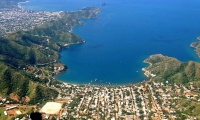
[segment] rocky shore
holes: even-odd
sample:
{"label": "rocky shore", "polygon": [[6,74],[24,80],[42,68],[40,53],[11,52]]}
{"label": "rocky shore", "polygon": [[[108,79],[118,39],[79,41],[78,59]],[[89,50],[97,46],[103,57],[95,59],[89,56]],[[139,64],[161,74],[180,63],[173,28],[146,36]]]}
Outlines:
{"label": "rocky shore", "polygon": [[200,56],[200,36],[198,37],[197,38],[198,41],[194,42],[190,45],[191,47],[195,48],[195,51],[199,58]]}

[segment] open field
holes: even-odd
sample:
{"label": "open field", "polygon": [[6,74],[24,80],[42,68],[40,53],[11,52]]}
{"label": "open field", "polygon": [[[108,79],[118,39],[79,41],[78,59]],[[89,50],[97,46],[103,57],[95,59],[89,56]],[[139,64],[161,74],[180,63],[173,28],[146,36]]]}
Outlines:
{"label": "open field", "polygon": [[48,114],[58,114],[61,109],[62,105],[61,103],[51,102],[47,102],[42,108],[40,112]]}

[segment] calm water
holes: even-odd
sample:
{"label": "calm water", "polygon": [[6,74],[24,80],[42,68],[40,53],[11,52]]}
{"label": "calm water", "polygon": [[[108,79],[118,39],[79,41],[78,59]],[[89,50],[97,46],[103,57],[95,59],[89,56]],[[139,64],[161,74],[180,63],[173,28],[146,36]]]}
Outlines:
{"label": "calm water", "polygon": [[191,42],[196,41],[196,37],[200,35],[200,1],[198,0],[150,0],[106,0],[106,6],[103,7],[99,5],[104,1],[100,0],[45,0],[41,1],[37,0],[30,0],[32,1],[21,5],[33,10],[64,11],[75,11],[87,6],[92,6],[99,7],[102,11],[98,19],[93,19],[83,20],[87,23],[83,26],[78,26],[73,29],[73,33],[77,34],[81,37],[86,40],[86,43],[77,45],[73,45],[68,49],[61,52],[62,57],[61,57],[60,61],[66,64],[69,68],[68,72],[58,75],[56,78],[60,80],[72,83],[86,84],[92,81],[92,84],[124,84],[140,82],[146,79],[141,69],[148,65],[143,63],[144,59],[153,54],[160,53],[167,56],[175,57],[182,61],[194,60],[199,62],[199,59],[194,51],[190,46]]}

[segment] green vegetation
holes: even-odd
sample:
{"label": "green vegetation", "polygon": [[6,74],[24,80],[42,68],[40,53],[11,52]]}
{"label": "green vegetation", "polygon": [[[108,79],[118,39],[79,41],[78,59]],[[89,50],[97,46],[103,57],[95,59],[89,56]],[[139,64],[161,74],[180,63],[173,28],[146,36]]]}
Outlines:
{"label": "green vegetation", "polygon": [[[54,73],[54,67],[58,67],[62,66],[64,71],[67,67],[58,61],[59,56],[59,51],[65,48],[70,44],[78,43],[82,43],[83,41],[80,37],[70,32],[69,31],[76,25],[84,24],[79,20],[82,18],[97,18],[97,13],[101,11],[96,8],[86,8],[80,11],[67,13],[68,12],[61,12],[60,17],[56,20],[51,21],[41,26],[28,31],[18,31],[13,33],[7,34],[4,38],[0,38],[0,83],[2,87],[0,87],[0,95],[6,97],[10,96],[12,94],[16,95],[20,98],[16,101],[28,102],[22,98],[26,96],[30,99],[29,102],[31,104],[41,103],[47,100],[57,98],[58,92],[54,89],[47,87],[47,82],[49,82],[49,79],[53,77]],[[55,80],[51,80],[49,85],[56,84]]]}
{"label": "green vegetation", "polygon": [[0,118],[3,120],[7,120],[8,117],[4,115],[4,113],[5,109],[0,107]]}
{"label": "green vegetation", "polygon": [[80,96],[77,97],[72,99],[73,101],[68,105],[72,108],[70,109],[74,109],[74,107],[78,105],[78,104],[81,100],[82,97]]}
{"label": "green vegetation", "polygon": [[[10,67],[5,65],[2,63],[0,63],[2,69],[1,70],[0,75],[1,73],[0,83],[2,86],[1,88],[0,86],[1,95],[4,96],[8,96],[12,93],[16,94],[21,98],[27,96],[28,96],[33,99],[31,99],[30,103],[34,104],[38,102],[40,102],[40,100],[44,100],[51,99],[53,96],[54,98],[56,97],[58,93],[56,90],[48,88],[44,86],[39,84],[42,82],[35,83],[34,88],[33,87],[31,84],[31,83],[35,82],[34,79],[31,79],[30,75],[22,71],[14,69]],[[19,100],[21,100],[20,98]]]}
{"label": "green vegetation", "polygon": [[77,12],[72,12],[68,13],[64,12],[60,13],[61,18],[58,18],[58,20],[49,22],[49,23],[44,24],[41,26],[29,31],[20,31],[13,33],[9,34],[4,38],[0,38],[0,60],[9,64],[13,65],[13,66],[22,68],[23,67],[27,64],[34,65],[34,64],[41,65],[46,65],[54,62],[58,59],[59,55],[59,51],[69,46],[67,44],[81,43],[84,41],[78,36],[74,34],[69,32],[72,28],[73,26],[78,25],[83,23],[78,20],[82,18],[87,18],[96,17],[98,12],[100,12],[100,10],[95,8],[87,8],[89,9],[79,11]]}
{"label": "green vegetation", "polygon": [[156,81],[161,81],[165,83],[168,81],[168,83],[173,85],[174,83],[181,84],[185,84],[185,85],[190,82],[193,82],[198,83],[199,80],[200,82],[200,63],[192,61],[186,62],[181,62],[178,60],[174,58],[161,55],[162,54],[156,54],[158,55],[154,55],[149,58],[145,60],[145,62],[153,64],[145,69],[151,72],[151,73],[156,75],[156,76],[151,78]]}
{"label": "green vegetation", "polygon": [[200,37],[197,37],[197,40],[199,41],[193,42],[190,46],[194,48],[195,48],[195,50],[198,56],[200,57],[200,43],[199,39],[200,41]]}
{"label": "green vegetation", "polygon": [[200,103],[197,101],[187,101],[189,100],[182,98],[184,99],[181,99],[177,101],[178,105],[176,106],[177,108],[182,107],[181,112],[179,112],[175,113],[181,117],[188,117],[188,114],[190,116],[194,116],[198,118],[200,117],[199,113],[200,107]]}

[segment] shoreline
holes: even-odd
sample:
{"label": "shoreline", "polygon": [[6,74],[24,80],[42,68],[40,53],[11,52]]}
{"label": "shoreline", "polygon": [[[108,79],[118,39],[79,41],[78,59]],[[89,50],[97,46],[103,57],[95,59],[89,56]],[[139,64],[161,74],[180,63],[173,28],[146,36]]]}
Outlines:
{"label": "shoreline", "polygon": [[105,84],[100,85],[98,84],[87,84],[73,83],[68,82],[57,79],[56,80],[60,82],[62,82],[60,83],[67,85],[65,84],[69,85],[80,86],[95,86],[108,87],[112,87],[125,86],[135,85],[147,82],[151,79],[141,81],[141,82],[134,83],[124,84],[118,84],[114,85],[110,84],[109,85]]}
{"label": "shoreline", "polygon": [[31,2],[29,0],[24,2],[19,2],[18,1],[17,6],[21,8],[26,8],[22,6],[21,3],[26,3]]}
{"label": "shoreline", "polygon": [[[147,70],[147,67],[145,67],[141,69],[143,70],[141,71],[144,71],[144,75],[148,78],[150,77],[151,73],[151,72]],[[153,66],[152,65],[152,63],[146,61],[146,60],[142,61],[147,64],[149,64],[148,68],[149,67]],[[149,58],[151,58],[153,56],[151,55]]]}
{"label": "shoreline", "polygon": [[[154,56],[152,55],[151,54],[148,58],[143,61],[145,63],[150,65],[147,67],[142,68],[142,71],[144,71],[144,75],[150,80],[151,78],[156,76],[156,74],[152,74],[150,70],[148,70],[146,69],[152,66],[152,63],[147,61],[147,59],[152,58]],[[161,56],[159,55],[164,56],[162,54],[154,54],[156,55],[158,55]]]}
{"label": "shoreline", "polygon": [[200,52],[197,51],[200,39],[200,37],[197,37],[197,41],[196,42],[192,42],[190,45],[190,47],[194,48],[195,53],[197,54],[198,58],[200,58]]}
{"label": "shoreline", "polygon": [[[80,85],[86,85],[101,86],[123,86],[137,84],[141,83],[145,81],[146,81],[148,80],[143,80],[140,82],[133,83],[123,84],[117,84],[113,85],[105,83],[101,85],[97,84],[98,85],[94,84],[91,84],[90,82],[87,84],[71,83],[64,81],[56,79],[56,76],[63,73],[63,72],[67,72],[68,70],[67,68],[65,71],[61,71],[52,77],[59,81],[67,84]],[[66,43],[59,51],[59,55],[61,51],[62,53],[62,50],[68,49],[70,46],[70,45],[81,44],[86,42],[86,41],[82,39],[82,42],[72,43]],[[18,3],[18,7],[28,9],[26,10],[30,10],[24,6],[21,5],[21,3],[26,3],[31,1],[27,1],[25,2],[20,2]],[[74,33],[72,32],[74,27],[77,26],[77,25],[73,26],[72,26],[71,30],[67,32]],[[77,12],[75,11],[57,11],[60,12],[68,12],[66,13],[71,12]],[[80,11],[89,7],[83,7],[83,8],[78,11]],[[143,75],[145,75],[147,77],[146,73],[143,73]],[[40,11],[46,11],[44,10],[37,10]],[[92,19],[90,18],[83,18],[86,19]],[[61,63],[66,66],[68,65]],[[84,25],[82,24],[77,24],[80,25]],[[99,16],[95,17],[95,18],[99,18],[97,17]]]}

